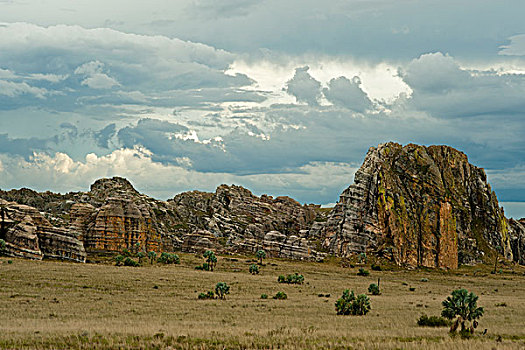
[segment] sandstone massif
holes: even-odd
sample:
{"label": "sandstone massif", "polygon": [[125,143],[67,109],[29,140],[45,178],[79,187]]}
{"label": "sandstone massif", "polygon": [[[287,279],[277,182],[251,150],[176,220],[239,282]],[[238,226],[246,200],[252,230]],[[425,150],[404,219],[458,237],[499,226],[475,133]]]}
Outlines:
{"label": "sandstone massif", "polygon": [[324,224],[313,227],[312,232],[324,239],[323,245],[334,255],[347,256],[358,253],[371,253],[391,259],[401,266],[418,267],[457,268],[459,264],[473,264],[481,262],[490,256],[501,255],[509,260],[524,264],[525,232],[522,221],[508,220],[499,206],[496,196],[488,183],[484,170],[470,164],[465,154],[447,146],[422,146],[411,144],[403,146],[393,142],[370,148],[360,169],[356,172],[354,183],[345,190]]}
{"label": "sandstone massif", "polygon": [[200,252],[209,249],[224,253],[252,253],[263,248],[269,256],[295,259],[322,260],[327,254],[344,257],[363,253],[377,255],[406,267],[456,268],[461,264],[477,264],[497,255],[525,265],[525,220],[507,220],[489,184],[484,170],[470,164],[466,155],[448,146],[424,146],[389,143],[370,148],[361,167],[355,175],[354,183],[345,190],[334,208],[327,211],[316,205],[303,205],[288,197],[256,196],[244,187],[221,185],[213,192],[192,191],[181,193],[166,201],[157,200],[138,192],[127,179],[118,177],[97,180],[87,192],[72,192],[65,194],[46,192],[39,193],[29,189],[0,191],[2,217],[1,238],[7,242],[7,254],[35,259],[58,258],[82,262],[94,254],[115,253],[123,250]]}
{"label": "sandstone massif", "polygon": [[[0,197],[7,213],[14,213],[21,206],[32,213],[27,218],[39,223],[31,232],[31,241],[21,228],[25,223],[20,215],[9,215],[12,219],[6,218],[3,230],[7,246],[7,254],[39,259],[46,257],[60,258],[84,262],[87,254],[120,252],[126,249],[133,251],[174,251],[201,252],[208,249],[224,252],[253,253],[263,248],[269,256],[296,259],[321,260],[324,255],[314,249],[316,243],[308,239],[308,230],[314,221],[325,214],[317,205],[303,205],[288,197],[256,196],[243,187],[222,185],[213,193],[194,191],[182,193],[167,201],[160,201],[140,193],[125,178],[116,177],[97,180],[91,187],[89,192],[73,192],[63,195],[50,192],[38,193],[28,189],[0,191]],[[79,258],[78,254],[52,254],[41,248],[42,252],[22,255],[23,245],[32,252],[45,245],[42,241],[48,237],[50,231],[56,232],[54,237],[70,237],[81,248],[83,255]],[[56,238],[53,245],[56,249],[63,246]]]}

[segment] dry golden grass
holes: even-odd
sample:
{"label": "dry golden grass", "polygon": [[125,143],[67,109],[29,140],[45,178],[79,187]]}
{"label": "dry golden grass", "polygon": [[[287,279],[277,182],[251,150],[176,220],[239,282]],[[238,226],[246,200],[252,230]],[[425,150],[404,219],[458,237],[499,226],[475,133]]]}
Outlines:
{"label": "dry golden grass", "polygon": [[[60,349],[117,348],[145,349],[158,348],[192,349],[299,348],[348,349],[521,349],[525,348],[525,277],[522,270],[493,275],[477,268],[464,268],[454,272],[432,271],[372,271],[369,277],[356,276],[357,268],[342,268],[336,259],[323,263],[312,263],[267,259],[259,275],[249,275],[247,258],[219,257],[218,269],[214,272],[198,271],[193,268],[203,261],[191,254],[180,254],[182,264],[173,266],[116,267],[106,264],[77,264],[47,261],[39,262],[14,259],[12,264],[7,264],[7,257],[0,260],[0,348]],[[416,321],[421,314],[438,315],[441,310],[441,302],[452,290],[463,286],[481,296],[478,305],[485,307],[485,315],[481,320],[477,335],[467,340],[449,337],[447,328],[418,327]],[[334,302],[346,287],[363,294],[371,283],[376,283],[379,276],[383,295],[371,296],[372,310],[367,316],[336,316]],[[226,300],[197,300],[197,293],[212,290],[218,281],[226,282],[232,287]],[[277,275],[302,272],[306,283],[302,285],[277,284]],[[288,300],[270,299],[278,290],[288,293]],[[270,295],[268,300],[259,299],[262,293]],[[487,327],[487,335],[478,334]],[[495,306],[503,301],[508,306]],[[331,297],[319,297],[320,292]]]}

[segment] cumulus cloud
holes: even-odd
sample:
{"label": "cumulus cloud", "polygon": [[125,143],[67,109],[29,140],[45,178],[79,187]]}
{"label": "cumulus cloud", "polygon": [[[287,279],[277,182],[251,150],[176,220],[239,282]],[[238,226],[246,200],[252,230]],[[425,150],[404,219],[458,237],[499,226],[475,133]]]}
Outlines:
{"label": "cumulus cloud", "polygon": [[323,93],[327,100],[335,105],[344,107],[357,112],[363,113],[372,107],[372,102],[361,88],[361,81],[359,77],[355,76],[350,80],[345,77],[340,77],[329,80],[328,87],[323,89]]}
{"label": "cumulus cloud", "polygon": [[104,68],[104,64],[98,61],[92,61],[82,65],[75,69],[74,73],[80,75],[84,75],[84,80],[80,83],[94,89],[110,89],[116,86],[120,86],[120,84],[113,78],[109,76],[103,72]]}
{"label": "cumulus cloud", "polygon": [[320,82],[316,80],[308,73],[309,67],[305,66],[306,67],[295,68],[295,75],[286,84],[286,92],[292,95],[296,98],[298,102],[304,102],[310,105],[314,106],[318,104],[318,100],[321,96],[321,86]]}
{"label": "cumulus cloud", "polygon": [[413,108],[426,112],[437,118],[451,118],[478,117],[491,115],[496,118],[507,117],[516,117],[523,118],[523,112],[525,108],[525,74],[508,74],[493,70],[472,70],[463,68],[450,56],[438,53],[425,54],[414,60],[400,73],[404,81],[409,85],[413,92],[410,101]]}

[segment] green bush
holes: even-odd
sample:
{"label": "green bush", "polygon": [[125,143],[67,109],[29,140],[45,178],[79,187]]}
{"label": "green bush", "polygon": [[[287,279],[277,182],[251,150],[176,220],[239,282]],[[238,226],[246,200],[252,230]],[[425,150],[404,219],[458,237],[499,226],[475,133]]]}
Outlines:
{"label": "green bush", "polygon": [[126,257],[123,262],[124,266],[126,266],[137,267],[141,265],[136,261],[129,257]]}
{"label": "green bush", "polygon": [[382,269],[380,265],[378,265],[372,264],[371,267],[372,270],[375,271],[381,271]]}
{"label": "green bush", "polygon": [[144,252],[141,251],[137,253],[137,258],[139,259],[139,263],[142,263],[142,259],[146,256]]}
{"label": "green bush", "polygon": [[368,292],[372,294],[373,295],[379,295],[381,294],[380,289],[378,285],[374,283],[371,283],[368,288]]}
{"label": "green bush", "polygon": [[199,293],[198,298],[199,299],[215,299],[215,293],[213,291],[209,291],[205,293]]}
{"label": "green bush", "polygon": [[268,295],[264,293],[262,294],[261,295],[261,299],[268,299]]}
{"label": "green bush", "polygon": [[363,268],[359,268],[359,272],[358,270],[357,275],[362,276],[369,276],[369,274],[370,274],[368,270],[366,270]]}
{"label": "green bush", "polygon": [[117,267],[118,266],[119,266],[123,264],[124,260],[124,256],[122,255],[118,255],[114,257],[114,259]]}
{"label": "green bush", "polygon": [[174,253],[169,253],[163,252],[158,259],[158,262],[165,264],[178,264],[180,263],[180,259],[178,255]]}
{"label": "green bush", "polygon": [[288,299],[287,298],[287,294],[284,292],[279,291],[279,293],[278,291],[274,297],[273,295],[273,299],[282,300]]}
{"label": "green bush", "polygon": [[249,268],[249,272],[252,274],[259,274],[259,269],[258,265],[254,264],[251,264]]}
{"label": "green bush", "polygon": [[129,250],[125,248],[125,249],[122,250],[122,255],[125,257],[131,257],[132,255],[132,254]]}
{"label": "green bush", "polygon": [[442,317],[438,316],[430,316],[430,317],[425,314],[424,314],[422,315],[421,315],[417,322],[418,326],[425,327],[447,327],[451,325],[450,321]]}
{"label": "green bush", "polygon": [[208,263],[204,263],[201,265],[199,265],[195,267],[196,270],[200,270],[209,271],[210,269],[209,265]]}
{"label": "green bush", "polygon": [[282,275],[278,276],[278,281],[279,283],[296,284],[303,284],[304,282],[304,276],[297,273],[296,273],[292,275],[287,275],[285,278],[284,275]]}
{"label": "green bush", "polygon": [[343,291],[342,297],[337,300],[335,304],[335,308],[338,315],[365,315],[371,309],[370,300],[366,295],[362,294],[355,296],[354,291],[350,292],[347,288],[347,290]]}
{"label": "green bush", "polygon": [[219,298],[220,299],[225,299],[227,294],[229,294],[230,287],[224,282],[219,282],[216,284],[215,291],[215,292]]}

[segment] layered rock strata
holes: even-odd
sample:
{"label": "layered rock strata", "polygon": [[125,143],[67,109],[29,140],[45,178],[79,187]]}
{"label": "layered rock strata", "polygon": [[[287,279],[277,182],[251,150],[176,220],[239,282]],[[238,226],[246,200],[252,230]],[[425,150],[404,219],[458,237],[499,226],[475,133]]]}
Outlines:
{"label": "layered rock strata", "polygon": [[324,245],[333,255],[344,256],[359,253],[374,253],[390,258],[401,266],[419,266],[445,268],[457,268],[459,264],[470,264],[481,262],[486,254],[495,254],[496,250],[507,259],[524,262],[518,255],[523,253],[523,225],[506,219],[488,182],[484,170],[470,164],[466,155],[448,146],[433,146],[427,147],[410,144],[404,147],[395,143],[388,143],[369,149],[362,166],[356,173],[354,182],[341,195],[339,201],[330,214],[326,223],[313,228],[312,234],[324,237]]}
{"label": "layered rock strata", "polygon": [[2,235],[6,242],[6,255],[16,256],[40,260],[43,258],[49,258],[62,259],[80,262],[85,262],[86,258],[86,253],[82,241],[73,233],[68,230],[61,228],[52,226],[49,221],[34,208],[29,206],[7,201],[0,199],[0,205],[4,214],[2,222]]}

